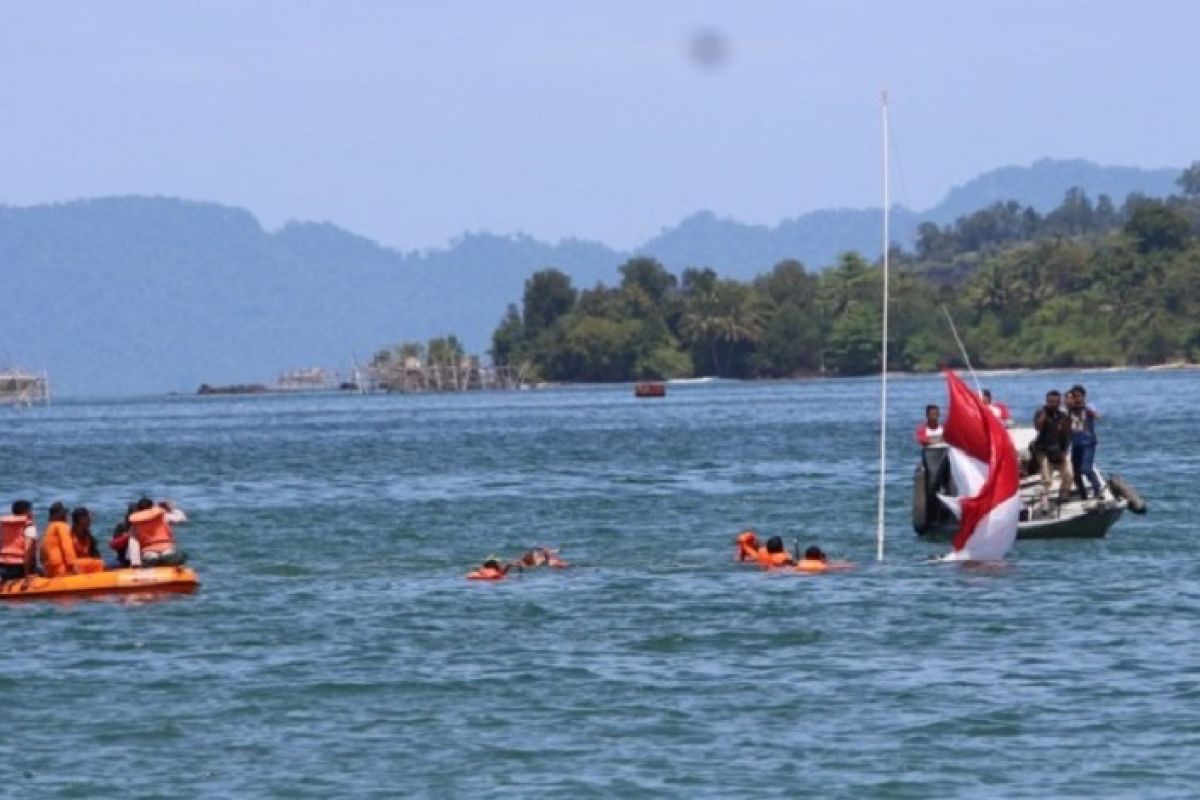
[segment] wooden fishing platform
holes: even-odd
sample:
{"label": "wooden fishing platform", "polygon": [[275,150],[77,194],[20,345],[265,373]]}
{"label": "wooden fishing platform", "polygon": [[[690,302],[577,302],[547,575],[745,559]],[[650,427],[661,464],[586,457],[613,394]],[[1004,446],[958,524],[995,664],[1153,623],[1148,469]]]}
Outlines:
{"label": "wooden fishing platform", "polygon": [[45,372],[39,375],[16,368],[0,369],[0,405],[25,406],[48,403],[50,398],[49,379]]}
{"label": "wooden fishing platform", "polygon": [[512,366],[484,366],[472,358],[456,365],[422,365],[414,359],[408,359],[403,363],[378,365],[367,368],[365,372],[372,389],[396,393],[421,393],[487,391],[510,391],[522,388],[525,384],[521,368]]}

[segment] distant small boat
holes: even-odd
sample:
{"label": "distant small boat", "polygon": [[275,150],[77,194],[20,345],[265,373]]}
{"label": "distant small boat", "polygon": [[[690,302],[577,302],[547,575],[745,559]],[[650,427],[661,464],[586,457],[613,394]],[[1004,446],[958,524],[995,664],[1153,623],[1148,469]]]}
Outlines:
{"label": "distant small boat", "polygon": [[262,384],[212,385],[205,383],[200,385],[196,393],[199,395],[253,395],[270,393],[272,391],[268,387]]}
{"label": "distant small boat", "polygon": [[640,398],[660,398],[666,396],[666,385],[660,382],[643,382],[635,385],[634,392],[635,397]]}

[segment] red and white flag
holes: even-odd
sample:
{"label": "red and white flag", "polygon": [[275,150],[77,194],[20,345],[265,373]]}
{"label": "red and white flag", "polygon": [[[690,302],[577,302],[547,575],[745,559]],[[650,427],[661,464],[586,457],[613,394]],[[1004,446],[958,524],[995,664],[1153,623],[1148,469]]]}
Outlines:
{"label": "red and white flag", "polygon": [[952,541],[953,551],[943,560],[962,561],[1001,561],[1015,541],[1020,506],[1017,455],[1008,433],[996,415],[950,370],[945,370],[950,399],[948,417],[944,425],[944,439],[949,447],[950,466],[959,496],[938,495],[960,520],[960,526]]}

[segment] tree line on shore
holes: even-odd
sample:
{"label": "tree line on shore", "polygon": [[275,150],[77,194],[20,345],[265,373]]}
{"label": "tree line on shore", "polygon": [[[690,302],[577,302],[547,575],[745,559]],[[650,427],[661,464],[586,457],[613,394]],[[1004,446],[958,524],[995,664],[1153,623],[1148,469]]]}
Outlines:
{"label": "tree line on shore", "polygon": [[[1119,206],[1103,194],[1094,202],[1078,188],[1068,191],[1061,205],[1045,215],[1014,202],[995,204],[943,227],[930,223],[920,226],[915,251],[891,250],[889,368],[899,370],[928,371],[960,360],[942,306],[955,319],[974,364],[984,368],[1113,366],[1200,360],[1200,161],[1179,177],[1180,194],[1161,200],[1132,195]],[[831,267],[815,273],[794,259],[780,262],[769,272],[747,282],[723,278],[710,268],[691,267],[676,276],[650,257],[634,257],[619,268],[619,284],[576,289],[568,275],[554,268],[540,270],[527,279],[521,304],[511,304],[492,337],[491,357],[497,365],[523,365],[530,376],[549,381],[622,381],[710,375],[739,378],[869,374],[880,369],[882,267],[850,251]]]}
{"label": "tree line on shore", "polygon": [[374,354],[367,365],[371,368],[403,367],[407,364],[442,367],[461,366],[468,357],[464,346],[455,334],[431,338],[426,344],[418,341],[405,341],[391,347],[381,349]]}

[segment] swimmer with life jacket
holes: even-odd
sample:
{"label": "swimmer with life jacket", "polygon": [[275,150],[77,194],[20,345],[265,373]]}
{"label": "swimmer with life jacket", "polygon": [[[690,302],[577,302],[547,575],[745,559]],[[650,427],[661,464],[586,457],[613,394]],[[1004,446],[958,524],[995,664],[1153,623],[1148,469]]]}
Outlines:
{"label": "swimmer with life jacket", "polygon": [[467,580],[495,581],[504,579],[512,566],[511,564],[501,564],[495,557],[486,559],[481,566],[466,575]]}
{"label": "swimmer with life jacket", "polygon": [[793,559],[786,551],[781,537],[770,537],[765,546],[761,546],[756,532],[750,528],[741,532],[735,539],[737,561],[755,563],[768,569],[778,569],[791,566],[796,572],[808,572],[842,571],[853,568],[853,563],[842,561],[830,561],[825,553],[815,545],[809,546],[800,560]]}
{"label": "swimmer with life jacket", "polygon": [[756,562],[760,545],[756,532],[751,529],[747,529],[738,534],[735,543],[737,549],[735,559],[739,562]]}
{"label": "swimmer with life jacket", "polygon": [[571,565],[558,554],[558,550],[543,546],[537,546],[527,551],[513,564],[525,568],[544,566],[554,568],[565,568]]}
{"label": "swimmer with life jacket", "polygon": [[794,561],[784,546],[782,538],[778,536],[770,537],[763,546],[760,542],[757,533],[750,528],[739,533],[735,540],[736,551],[735,556],[736,561],[754,563],[769,569],[793,565]]}
{"label": "swimmer with life jacket", "polygon": [[814,573],[832,571],[844,571],[854,568],[854,563],[842,561],[830,561],[825,553],[819,547],[812,545],[807,548],[802,558],[795,565],[795,572]]}
{"label": "swimmer with life jacket", "polygon": [[785,548],[782,538],[778,536],[773,536],[768,539],[765,546],[757,550],[757,560],[759,565],[767,569],[775,569],[794,565],[795,561]]}

